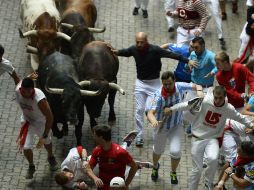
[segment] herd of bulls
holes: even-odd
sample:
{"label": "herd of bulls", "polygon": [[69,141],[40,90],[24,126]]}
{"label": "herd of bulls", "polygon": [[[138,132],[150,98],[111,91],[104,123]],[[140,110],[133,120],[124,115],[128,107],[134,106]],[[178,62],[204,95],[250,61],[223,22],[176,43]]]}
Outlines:
{"label": "herd of bulls", "polygon": [[[117,74],[119,66],[118,58],[113,54],[106,43],[94,40],[93,33],[104,32],[106,27],[102,29],[94,28],[97,16],[97,11],[94,3],[90,0],[58,0],[56,3],[55,0],[22,0],[21,5],[21,18],[23,22],[23,28],[19,36],[28,38],[27,52],[31,54],[31,62],[32,68],[38,72],[37,85],[45,94],[51,107],[54,117],[54,122],[52,129],[54,136],[61,138],[68,133],[68,126],[75,126],[75,133],[78,145],[81,145],[82,127],[84,120],[84,104],[90,117],[90,122],[91,128],[97,124],[95,118],[99,117],[107,95],[110,109],[108,120],[113,121],[116,119],[114,109],[114,105],[116,90],[124,94],[123,89],[117,85]],[[57,127],[57,123],[63,123],[62,131]],[[61,10],[61,15],[58,10]]]}

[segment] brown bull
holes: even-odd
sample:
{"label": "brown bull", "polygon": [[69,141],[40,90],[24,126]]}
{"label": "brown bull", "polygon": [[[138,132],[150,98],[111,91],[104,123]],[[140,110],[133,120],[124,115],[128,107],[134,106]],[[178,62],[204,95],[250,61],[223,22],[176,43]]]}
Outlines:
{"label": "brown bull", "polygon": [[23,21],[23,29],[24,33],[20,32],[21,37],[29,37],[29,41],[28,52],[32,53],[36,53],[38,55],[32,55],[31,60],[32,66],[34,70],[37,70],[39,62],[46,56],[50,54],[55,51],[58,47],[58,42],[57,38],[60,37],[70,41],[70,37],[63,33],[58,32],[59,20],[60,20],[59,13],[55,6],[55,2],[52,0],[22,0],[21,5],[21,18]]}
{"label": "brown bull", "polygon": [[79,58],[83,46],[90,42],[94,40],[93,33],[105,32],[105,26],[103,29],[99,29],[93,28],[95,24],[95,22],[97,18],[97,12],[96,8],[94,4],[91,0],[67,0],[66,3],[65,10],[63,13],[61,21],[61,26],[62,26],[61,30],[66,34],[73,37],[71,37],[71,42],[70,44],[63,41],[61,43],[61,52],[68,55],[72,56],[75,59]]}
{"label": "brown bull", "polygon": [[68,15],[72,13],[78,13],[81,15],[85,22],[87,27],[94,27],[97,17],[97,10],[93,2],[94,1],[88,0],[66,0],[66,2],[65,11],[63,12],[62,19],[64,19],[66,15]]}

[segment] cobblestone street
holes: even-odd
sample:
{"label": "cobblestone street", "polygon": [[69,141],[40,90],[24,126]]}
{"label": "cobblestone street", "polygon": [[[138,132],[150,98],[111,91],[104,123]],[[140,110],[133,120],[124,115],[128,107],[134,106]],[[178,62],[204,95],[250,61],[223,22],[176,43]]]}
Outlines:
{"label": "cobblestone street", "polygon": [[[18,153],[16,139],[20,129],[20,110],[15,100],[15,95],[14,91],[15,87],[13,80],[7,73],[0,77],[0,189],[5,190],[9,189],[14,190],[32,189],[37,190],[54,190],[61,189],[54,180],[54,173],[49,170],[47,159],[47,154],[45,149],[34,149],[34,156],[36,171],[32,180],[26,180],[25,175],[28,165],[22,154]],[[155,44],[160,45],[169,42],[175,42],[170,37],[167,31],[167,26],[164,9],[164,1],[160,0],[150,0],[148,11],[149,16],[148,19],[144,19],[141,14],[134,16],[131,14],[134,6],[134,0],[94,0],[98,10],[98,15],[96,26],[101,27],[106,26],[105,33],[95,35],[95,39],[101,39],[110,43],[114,47],[118,49],[130,46],[135,43],[135,33],[141,31],[148,33],[149,42]],[[19,76],[23,77],[31,72],[31,68],[25,46],[28,40],[19,38],[18,28],[22,26],[20,18],[20,1],[16,0],[0,0],[0,42],[5,48],[5,53],[4,57],[13,62]],[[113,140],[120,143],[123,136],[135,128],[134,120],[135,102],[133,93],[136,76],[136,69],[134,59],[119,57],[120,63],[120,67],[118,75],[118,82],[126,92],[125,96],[117,93],[116,97],[115,110],[117,118],[116,122],[112,125],[113,135]],[[179,185],[173,187],[170,182],[170,158],[166,150],[161,159],[161,168],[159,172],[159,181],[155,183],[151,181],[151,169],[142,169],[133,180],[129,189],[132,190],[164,190],[175,189],[184,190],[188,188],[188,177],[191,171],[191,161],[190,148],[191,138],[184,136],[182,140],[182,158],[179,166],[177,172],[179,176]],[[227,5],[228,20],[223,22],[224,33],[229,55],[233,59],[237,57],[239,46],[239,37],[246,18],[246,10],[245,1],[239,0],[238,14],[231,14],[231,2]],[[76,141],[74,133],[74,129],[69,129],[69,135],[60,140],[53,138],[54,153],[59,164],[63,161],[70,148],[76,146]],[[152,127],[145,127],[144,148],[136,148],[134,142],[129,151],[135,159],[152,161]],[[220,46],[213,19],[210,19],[205,35],[206,47],[215,52],[220,51]],[[85,113],[85,121],[83,127],[83,144],[90,154],[95,145],[89,124],[87,113]],[[163,64],[162,71],[171,70],[175,68],[177,62],[170,59],[163,59]],[[107,101],[103,108],[102,116],[98,120],[99,123],[107,123],[108,112],[109,108]],[[200,190],[204,190],[204,185],[201,179],[200,184]]]}

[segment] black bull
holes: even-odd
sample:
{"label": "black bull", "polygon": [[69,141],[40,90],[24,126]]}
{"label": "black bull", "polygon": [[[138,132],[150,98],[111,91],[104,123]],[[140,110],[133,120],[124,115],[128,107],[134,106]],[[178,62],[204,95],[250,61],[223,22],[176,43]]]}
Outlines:
{"label": "black bull", "polygon": [[[67,134],[68,125],[75,125],[75,135],[77,140],[77,144],[81,146],[82,127],[84,119],[84,107],[83,100],[82,96],[91,95],[96,95],[96,92],[93,92],[82,90],[80,86],[77,82],[78,81],[78,77],[73,59],[68,56],[62,54],[58,52],[56,52],[46,57],[44,61],[39,66],[38,70],[38,74],[37,85],[42,89],[46,96],[52,110],[54,117],[54,122],[52,128],[53,135],[59,138]],[[57,128],[57,123],[63,123],[63,130],[61,131]]]}
{"label": "black bull", "polygon": [[114,104],[115,100],[116,90],[119,90],[124,95],[124,91],[117,85],[116,86],[117,80],[117,74],[119,67],[119,61],[117,57],[113,55],[109,47],[103,42],[98,41],[94,41],[89,43],[83,48],[79,62],[77,66],[77,70],[81,81],[86,80],[90,80],[91,84],[85,89],[90,90],[96,90],[100,91],[100,95],[95,97],[86,97],[84,99],[87,111],[90,117],[90,122],[91,128],[97,124],[95,119],[101,115],[101,111],[104,103],[108,94],[108,102],[110,107],[108,121],[115,121],[116,117],[115,118]]}

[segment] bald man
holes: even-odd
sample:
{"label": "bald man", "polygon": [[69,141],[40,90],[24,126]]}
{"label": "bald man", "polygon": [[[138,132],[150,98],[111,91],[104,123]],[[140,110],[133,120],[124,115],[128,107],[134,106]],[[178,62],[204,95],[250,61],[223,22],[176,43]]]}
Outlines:
{"label": "bald man", "polygon": [[135,37],[136,44],[129,47],[129,48],[118,50],[112,50],[116,55],[120,56],[129,57],[133,56],[136,62],[137,76],[134,93],[136,101],[136,113],[135,111],[136,130],[139,132],[136,139],[136,147],[142,147],[144,142],[143,139],[143,134],[144,116],[145,108],[148,102],[151,101],[155,91],[161,87],[160,80],[159,78],[162,64],[161,62],[161,58],[169,58],[181,61],[187,63],[193,67],[197,66],[196,62],[188,59],[179,54],[174,53],[170,51],[163,49],[156,45],[149,44],[147,34],[143,32],[138,32]]}

